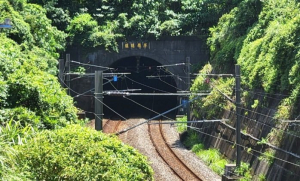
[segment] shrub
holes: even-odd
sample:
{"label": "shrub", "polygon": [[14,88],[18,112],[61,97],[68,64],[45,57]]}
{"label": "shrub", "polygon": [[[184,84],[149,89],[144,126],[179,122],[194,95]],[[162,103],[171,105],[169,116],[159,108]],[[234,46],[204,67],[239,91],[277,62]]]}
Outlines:
{"label": "shrub", "polygon": [[240,180],[243,181],[250,181],[252,180],[251,169],[250,164],[248,163],[241,162],[241,166],[236,169],[235,171],[238,175],[243,176]]}
{"label": "shrub", "polygon": [[113,136],[108,136],[94,130],[76,125],[70,125],[64,128],[51,131],[47,130],[37,133],[32,140],[28,140],[27,144],[18,147],[19,153],[18,157],[19,159],[20,168],[24,172],[30,172],[33,176],[29,179],[38,180],[153,180],[153,171],[147,162],[145,157],[140,154],[133,148],[124,144],[115,137]]}
{"label": "shrub", "polygon": [[199,141],[198,134],[196,132],[192,131],[188,131],[188,137],[183,141],[185,142],[183,142],[186,147],[188,148],[192,148],[193,146],[194,145],[199,143]]}
{"label": "shrub", "polygon": [[76,108],[74,107],[72,98],[68,96],[64,90],[63,91],[61,87],[57,80],[57,78],[52,75],[39,70],[26,64],[12,74],[10,76],[8,82],[9,86],[8,93],[9,95],[7,99],[9,103],[9,107],[25,107],[29,110],[35,112],[36,115],[41,117],[42,124],[44,128],[52,129],[58,126],[64,126],[70,123],[76,123]]}

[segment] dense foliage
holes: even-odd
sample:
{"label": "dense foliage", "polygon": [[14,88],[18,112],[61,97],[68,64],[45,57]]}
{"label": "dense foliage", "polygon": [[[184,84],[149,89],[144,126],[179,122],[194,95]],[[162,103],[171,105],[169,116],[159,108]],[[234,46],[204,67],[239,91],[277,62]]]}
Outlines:
{"label": "dense foliage", "polygon": [[300,6],[299,2],[295,0],[291,1],[281,1],[277,0],[273,1],[265,0],[266,1],[245,0],[228,13],[223,15],[217,25],[210,29],[211,33],[208,43],[211,50],[211,62],[216,71],[221,72],[229,72],[233,73],[233,65],[237,63],[241,65],[242,74],[248,76],[242,76],[244,89],[258,89],[270,93],[278,92],[289,95],[279,106],[278,113],[276,118],[281,119],[289,119],[296,115],[300,92],[299,57],[300,52],[299,45],[299,36]]}
{"label": "dense foliage", "polygon": [[23,173],[29,173],[31,179],[34,180],[153,180],[152,176],[153,170],[147,163],[147,159],[136,151],[135,149],[124,144],[115,137],[104,135],[103,133],[83,127],[79,125],[71,125],[64,128],[53,131],[45,131],[37,133],[34,137],[25,144],[18,147],[19,153],[17,156],[19,160],[20,168]]}
{"label": "dense foliage", "polygon": [[[87,167],[80,167],[83,172],[75,172],[78,165],[82,165],[85,158],[92,165],[97,163],[91,162],[91,156],[78,153],[74,150],[72,159],[66,160],[60,156],[58,150],[67,155],[62,148],[67,141],[81,145],[82,149],[90,149],[102,155],[101,149],[105,150],[116,156],[108,159],[120,167],[108,171],[109,175],[96,175],[100,178],[121,179],[128,177],[135,179],[152,179],[150,169],[144,166],[144,160],[129,148],[125,151],[121,149],[119,143],[109,145],[107,140],[100,143],[105,146],[97,151],[93,146],[99,146],[96,141],[102,136],[77,126],[51,131],[45,131],[37,134],[36,138],[32,140],[28,135],[34,130],[61,128],[72,123],[78,123],[76,116],[76,109],[73,105],[73,101],[60,86],[57,79],[57,59],[66,46],[79,46],[92,52],[93,47],[102,46],[109,50],[118,51],[116,41],[120,39],[147,39],[154,38],[158,39],[163,36],[200,36],[206,39],[211,51],[210,64],[206,65],[200,72],[200,76],[195,79],[191,91],[211,90],[211,94],[202,100],[193,101],[193,108],[202,110],[194,113],[196,117],[210,119],[219,116],[223,109],[230,109],[234,107],[228,100],[232,93],[234,81],[232,78],[209,78],[202,74],[217,73],[233,73],[233,65],[238,63],[241,67],[242,79],[242,86],[244,90],[259,90],[270,94],[275,93],[286,94],[277,109],[274,119],[293,119],[298,116],[300,104],[300,3],[296,0],[137,0],[130,1],[124,0],[109,1],[65,0],[0,0],[0,23],[6,18],[11,18],[13,25],[13,29],[0,29],[0,155],[0,176],[6,180],[46,179],[53,178],[54,174],[66,177],[74,176],[79,179],[92,170],[83,170]],[[132,169],[142,168],[141,175],[135,173],[131,174],[123,171],[131,168],[131,159],[138,159],[138,163],[143,163]],[[118,162],[119,152],[127,156],[129,162]],[[48,165],[37,167],[36,163],[42,164],[42,156],[47,156]],[[13,155],[20,155],[21,161],[24,168],[20,168]],[[87,145],[89,136],[96,140],[89,147],[82,147]],[[39,150],[39,146],[52,153],[48,155]],[[11,146],[16,144],[25,144],[16,150]],[[252,100],[246,103],[255,101],[254,107],[259,107],[262,103]],[[78,135],[73,134],[75,129],[83,131]],[[57,173],[57,167],[68,169]],[[43,178],[37,178],[40,171],[44,173]],[[281,135],[272,130],[273,135]],[[247,96],[242,100],[251,100]],[[279,125],[284,129],[287,125]],[[110,168],[103,166],[102,170]],[[37,139],[41,142],[33,142]],[[63,141],[58,143],[55,140]]]}
{"label": "dense foliage", "polygon": [[58,51],[64,49],[66,34],[51,25],[51,21],[46,17],[45,10],[37,5],[25,3],[26,1],[6,1],[1,0],[1,15],[0,21],[3,22],[5,18],[10,18],[13,23],[13,29],[2,29],[0,47],[0,68],[1,72],[0,77],[1,88],[0,99],[1,117],[0,122],[2,125],[6,122],[12,119],[20,121],[27,124],[32,124],[39,128],[53,128],[57,126],[63,126],[72,122],[76,122],[76,109],[73,105],[73,101],[61,87],[56,77],[57,71],[57,65]]}
{"label": "dense foliage", "polygon": [[[74,123],[81,123],[82,121],[77,119],[77,110],[74,106],[73,100],[60,85],[57,76],[57,61],[60,52],[65,49],[67,34],[51,24],[55,23],[46,16],[47,11],[40,5],[29,3],[25,0],[0,0],[0,23],[4,22],[5,17],[11,19],[13,28],[9,29],[0,29],[0,150],[0,180],[42,180],[52,178],[61,180],[68,177],[72,180],[83,180],[87,178],[103,178],[104,180],[132,178],[134,180],[152,180],[152,171],[143,157],[134,150],[122,144],[114,138],[106,137],[100,133],[77,126],[73,126],[63,129],[58,129]],[[78,37],[81,29],[72,26],[90,15],[80,14],[70,22],[68,18],[65,19],[70,29],[66,29],[73,40],[72,33]],[[51,158],[56,158],[62,161],[59,168],[63,170],[62,175],[56,175],[55,164]],[[82,21],[85,30],[93,28],[93,22]],[[74,153],[70,156],[71,160],[64,160],[70,152],[61,153],[71,147]],[[51,154],[47,151],[49,157],[45,157],[42,147],[46,150],[55,149]],[[102,34],[95,34],[94,30],[91,41],[101,41],[96,37]],[[35,158],[45,158],[39,164]],[[47,140],[55,136],[59,140]],[[89,161],[90,167],[82,166]],[[96,173],[100,173],[101,170],[102,175],[92,175]],[[99,172],[91,171],[98,168]],[[43,141],[36,143],[36,139]],[[51,142],[51,147],[46,146]],[[107,40],[103,45],[111,41]],[[49,131],[40,131],[45,129]],[[73,141],[78,138],[77,142]]]}
{"label": "dense foliage", "polygon": [[[244,133],[256,137],[270,145],[274,145],[280,147],[284,145],[283,141],[287,138],[292,129],[290,128],[297,124],[290,124],[284,121],[299,119],[300,101],[300,68],[299,64],[300,60],[300,41],[299,37],[300,29],[300,2],[296,0],[243,0],[229,12],[222,15],[217,24],[209,29],[210,35],[207,42],[210,47],[211,55],[210,61],[212,68],[208,69],[209,64],[203,68],[191,87],[191,91],[196,92],[203,90],[211,89],[212,94],[199,101],[194,101],[193,106],[202,112],[194,112],[197,117],[207,119],[214,118],[219,118],[224,111],[231,112],[234,110],[234,105],[227,101],[231,98],[234,102],[234,94],[233,79],[214,79],[210,81],[209,85],[206,84],[206,77],[202,74],[213,73],[221,74],[228,73],[234,73],[234,64],[239,64],[241,67],[242,89],[242,103],[243,107],[241,124],[243,129],[248,130]],[[263,120],[258,115],[266,116],[264,118],[269,120],[269,130],[263,128],[265,124],[258,125],[256,128],[250,128],[246,120],[257,121]],[[274,157],[278,158],[280,156],[275,149],[263,149],[262,153],[263,160],[266,156],[269,163],[273,163]],[[260,138],[256,131],[258,126],[265,135],[265,138]],[[295,169],[300,169],[297,159],[291,161],[296,163]],[[264,110],[268,110],[273,113],[265,115]],[[234,128],[233,122],[225,122]],[[300,132],[296,132],[293,136],[297,136]],[[291,149],[292,145],[285,149]],[[256,113],[257,110],[263,113]],[[255,100],[258,96],[260,100]]]}
{"label": "dense foliage", "polygon": [[116,50],[116,41],[120,38],[126,39],[135,38],[147,39],[148,38],[158,38],[165,35],[170,36],[189,35],[204,36],[208,36],[208,28],[216,23],[221,15],[229,11],[238,4],[241,0],[186,0],[137,0],[129,1],[125,0],[109,1],[80,1],[52,0],[48,1],[40,0],[31,0],[29,2],[41,4],[47,11],[47,16],[53,20],[53,25],[57,26],[60,30],[66,31],[70,36],[70,42],[72,45],[93,47],[101,45],[107,48]]}
{"label": "dense foliage", "polygon": [[[229,95],[229,97],[232,93],[232,89],[234,85],[234,79],[232,78],[222,78],[218,79],[212,78],[207,77],[206,74],[211,74],[212,70],[212,65],[208,64],[203,67],[203,68],[199,73],[200,75],[195,79],[193,84],[191,87],[191,91],[194,92],[199,92],[204,90],[207,91],[211,91],[209,95],[201,99],[196,99],[192,104],[193,109],[193,113],[196,117],[206,119],[212,119],[215,117],[222,116],[220,115],[223,111],[223,109],[227,108],[230,104],[230,100],[225,96]],[[196,96],[192,96],[192,100],[196,98]]]}
{"label": "dense foliage", "polygon": [[223,15],[219,20],[217,26],[210,27],[210,36],[208,39],[208,45],[210,46],[211,62],[215,70],[224,73],[232,73],[234,68],[234,64],[236,64],[243,44],[243,42],[246,37],[247,32],[257,20],[259,14],[261,10],[261,0],[244,0],[230,11],[229,13]]}

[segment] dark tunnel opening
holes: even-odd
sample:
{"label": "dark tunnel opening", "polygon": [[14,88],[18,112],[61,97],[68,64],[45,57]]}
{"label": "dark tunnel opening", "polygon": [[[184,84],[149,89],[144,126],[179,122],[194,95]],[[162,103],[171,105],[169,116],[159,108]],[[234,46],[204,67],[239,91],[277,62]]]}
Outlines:
{"label": "dark tunnel opening", "polygon": [[[177,91],[175,80],[165,68],[157,67],[162,65],[155,60],[145,57],[129,57],[121,59],[113,63],[110,67],[115,69],[117,73],[129,73],[131,74],[119,75],[117,81],[111,81],[114,79],[110,77],[105,78],[103,82],[103,88],[104,92],[120,91],[138,94],[140,95],[122,96],[105,95],[103,100],[105,105],[103,109],[104,118],[115,119],[122,119],[122,117],[127,119],[132,118],[143,118],[148,119],[165,112],[177,106],[177,96],[171,94]],[[173,110],[165,116],[174,119],[178,110]],[[149,93],[163,93],[169,95],[149,95]]]}

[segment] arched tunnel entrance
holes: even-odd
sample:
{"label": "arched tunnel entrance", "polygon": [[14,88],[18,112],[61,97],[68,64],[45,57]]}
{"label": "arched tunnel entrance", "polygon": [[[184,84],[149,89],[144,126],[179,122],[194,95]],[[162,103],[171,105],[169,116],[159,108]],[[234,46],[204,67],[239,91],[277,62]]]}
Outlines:
{"label": "arched tunnel entrance", "polygon": [[[124,96],[126,97],[120,96],[105,95],[103,100],[105,105],[104,108],[104,118],[119,119],[118,113],[119,114],[126,118],[140,118],[142,117],[147,119],[169,110],[177,106],[177,96],[171,95],[177,91],[176,83],[172,74],[162,67],[160,63],[150,58],[139,56],[132,56],[130,57],[122,58],[113,63],[110,67],[115,69],[117,73],[129,73],[131,74],[119,75],[117,81],[112,81],[112,78],[104,78],[103,87],[104,92],[111,91],[120,91],[138,94],[139,95]],[[167,114],[168,117],[175,118],[177,111],[177,109]],[[163,93],[169,95],[148,95],[151,93]]]}

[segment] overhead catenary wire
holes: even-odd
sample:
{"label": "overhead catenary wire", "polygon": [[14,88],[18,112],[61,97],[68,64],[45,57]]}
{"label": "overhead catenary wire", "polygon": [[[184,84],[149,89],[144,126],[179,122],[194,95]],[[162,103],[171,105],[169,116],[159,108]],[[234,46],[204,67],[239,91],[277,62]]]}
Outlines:
{"label": "overhead catenary wire", "polygon": [[215,120],[202,120],[188,121],[190,120],[186,121],[169,121],[157,122],[153,122],[147,124],[179,124],[194,123],[205,123],[220,122],[224,122],[230,120],[228,119],[217,119]]}
{"label": "overhead catenary wire", "polygon": [[115,89],[117,90],[116,87]]}
{"label": "overhead catenary wire", "polygon": [[[208,133],[206,134],[205,133],[204,131],[203,135],[204,133],[205,135],[213,137],[217,139],[218,139],[228,142],[234,146],[235,144],[236,146],[236,143],[226,139],[218,137]],[[190,128],[196,131],[197,132],[198,132],[203,133],[200,130],[202,130],[212,126],[212,125],[202,128],[199,128],[191,126],[187,126]],[[257,159],[261,159],[258,156],[248,151],[247,152],[247,153],[257,158]],[[234,175],[237,175],[238,177],[237,173],[228,171]],[[261,154],[259,155],[263,155],[265,154],[256,150],[256,152],[258,152]],[[298,177],[300,177],[300,176],[292,172],[292,174]],[[251,147],[243,147],[249,149],[253,150],[252,149]],[[223,168],[222,168],[216,165],[218,167],[222,169],[225,169]],[[276,164],[278,166],[283,167],[281,166]],[[285,159],[284,161],[286,161]],[[276,163],[272,163],[274,164]]]}
{"label": "overhead catenary wire", "polygon": [[159,79],[160,81],[176,89],[177,90],[183,91],[184,90],[180,89],[177,87],[168,83],[164,81],[160,78]]}
{"label": "overhead catenary wire", "polygon": [[[213,137],[217,139],[219,139],[232,144],[233,145],[237,145],[236,143],[226,139],[218,137],[208,133],[201,131],[194,127],[188,126],[189,127],[194,130],[203,134]],[[269,156],[280,161],[293,165],[297,167],[300,167],[300,165],[296,164],[280,158],[270,155]],[[247,147],[245,146],[240,144],[239,146],[243,147],[245,149],[252,149],[250,150],[258,153],[262,155],[263,155],[265,154],[257,150],[250,148],[252,147]]]}
{"label": "overhead catenary wire", "polygon": [[164,65],[156,66],[159,68],[166,67],[177,66],[181,65],[185,65],[187,63],[177,63],[175,64]]}
{"label": "overhead catenary wire", "polygon": [[[288,94],[274,93],[261,92],[250,90],[244,89],[244,91],[253,92],[251,93],[257,94],[261,94],[265,95],[266,93],[266,95],[279,96],[287,97],[292,96]],[[298,96],[295,97],[300,97],[300,95]]]}
{"label": "overhead catenary wire", "polygon": [[[269,96],[271,94],[259,92],[249,91],[251,90],[246,90],[242,89],[243,92],[248,92],[255,95],[267,97],[267,98],[279,101],[283,100],[282,99],[276,98]],[[276,95],[275,93],[274,95]]]}
{"label": "overhead catenary wire", "polygon": [[[206,135],[214,137],[214,138],[222,140],[228,142],[233,145],[237,144],[233,142],[229,140],[228,140],[218,137],[214,136],[214,135],[199,131],[205,129],[212,126],[211,124],[210,126],[209,126],[202,128],[198,128],[191,126],[187,126],[194,130],[201,133],[206,134]],[[291,162],[289,162],[285,160],[275,157],[273,158],[276,159],[277,159],[284,162],[292,164],[299,167],[300,165],[295,164]],[[243,148],[252,149],[250,150],[261,154],[262,155],[263,155],[265,154],[259,151],[255,150],[254,151],[251,147],[247,147],[242,145]],[[259,157],[250,152],[247,152],[247,153],[252,155],[258,158]],[[298,177],[299,177],[299,175],[292,173],[294,175]],[[232,172],[233,175],[237,175],[236,173]],[[149,123],[147,124],[151,124],[153,123]],[[94,112],[89,112],[92,113]]]}
{"label": "overhead catenary wire", "polygon": [[[155,119],[170,112],[179,108],[183,106],[183,104],[181,104],[173,108],[169,109],[169,110],[159,114],[143,122],[133,126],[126,129],[124,129],[118,132],[117,135],[121,134],[137,127],[146,123],[150,122],[150,121]],[[198,96],[192,99],[193,100],[188,100],[188,102],[191,102],[195,100],[200,98],[200,96]]]}
{"label": "overhead catenary wire", "polygon": [[[61,80],[61,81],[64,85],[64,86],[70,90],[72,92],[76,94],[74,97],[87,96],[93,97],[92,96],[94,95],[85,95],[86,93],[91,92],[96,88],[93,88],[82,93],[79,93],[72,89],[65,83],[64,82],[59,76],[59,80]],[[104,85],[112,81],[114,81],[112,80],[114,79],[110,80],[107,82],[102,85]]]}
{"label": "overhead catenary wire", "polygon": [[[288,151],[275,146],[269,143],[266,143],[266,146],[267,144],[270,148],[284,152],[287,154],[289,154],[297,158],[300,158],[300,156],[292,152],[290,152]],[[244,135],[248,136],[257,141],[263,141],[249,134],[246,134]],[[299,136],[292,134],[283,130],[281,130],[279,131],[285,132],[285,133],[290,135],[296,137],[300,138]],[[243,117],[245,116],[241,115],[239,116]],[[231,127],[231,129],[236,129],[232,127]],[[231,112],[233,111],[225,110]],[[269,127],[274,128],[274,127],[269,126]],[[267,124],[266,126],[268,126]],[[246,118],[247,120],[247,117]]]}
{"label": "overhead catenary wire", "polygon": [[124,74],[125,77],[133,82],[148,88],[162,92],[169,93],[171,92],[169,92],[155,88],[144,84],[136,81],[132,79],[125,75]]}
{"label": "overhead catenary wire", "polygon": [[[256,120],[251,118],[249,118],[243,115],[239,115],[245,119],[247,119],[251,121],[253,121],[268,127],[271,128],[273,128],[278,129],[278,130],[290,135],[295,137],[300,138],[300,136],[290,133],[289,132],[277,127],[273,126],[267,124]],[[230,110],[228,110],[219,105],[215,104],[213,104],[225,110],[226,111],[231,112],[229,113],[234,113],[234,114],[236,113]]]}
{"label": "overhead catenary wire", "polygon": [[[70,88],[65,82],[64,84],[64,82],[59,76],[59,80],[61,80],[61,82],[65,85],[63,86],[67,86],[65,87],[67,88],[72,92],[73,92],[78,95],[79,95],[83,93],[79,93]],[[85,96],[94,96],[92,95],[84,95]],[[83,96],[83,95],[82,95],[82,96]]]}
{"label": "overhead catenary wire", "polygon": [[[277,120],[272,117],[273,116],[266,115],[262,113],[257,112],[246,108],[245,107],[241,107],[241,109],[248,111],[252,113],[260,115],[266,117],[270,118],[272,120]],[[291,121],[297,122],[297,120],[283,120],[279,119],[279,121],[284,122],[293,122]],[[228,99],[230,99],[226,97],[229,97],[220,90],[218,88],[217,91],[227,98]],[[247,119],[256,121],[256,120],[246,117],[242,115],[239,115]],[[281,128],[273,127],[272,128],[280,129]],[[218,105],[216,105],[224,109],[225,110],[224,108]],[[216,88],[215,85],[214,88]],[[283,129],[282,131],[284,131]]]}
{"label": "overhead catenary wire", "polygon": [[94,96],[94,98],[100,102],[102,104],[112,111],[119,116],[125,120],[127,120],[127,118],[126,118],[111,108],[102,101]]}
{"label": "overhead catenary wire", "polygon": [[146,121],[143,122],[128,128],[122,130],[117,133],[117,135],[121,134],[137,127],[146,123],[150,122],[150,121],[155,119],[174,110],[175,110],[182,106],[183,105],[178,105],[180,106],[177,106],[169,110],[155,116],[151,118],[146,120]]}
{"label": "overhead catenary wire", "polygon": [[206,96],[210,94],[211,93],[188,93],[190,92],[186,93],[133,93],[117,90],[115,91],[105,91],[103,92],[107,95],[116,95],[133,96],[188,96],[192,95],[199,96]]}
{"label": "overhead catenary wire", "polygon": [[179,80],[185,84],[188,84],[182,79],[180,78],[183,76],[176,75],[169,71],[169,70],[162,68],[158,69],[161,70],[166,73],[173,77],[175,77]]}
{"label": "overhead catenary wire", "polygon": [[[159,114],[161,114],[157,112],[152,109],[149,108],[131,99],[125,96],[122,97],[140,106],[141,107],[146,109],[154,113]],[[174,120],[164,115],[161,115],[164,117],[168,119],[172,120]]]}
{"label": "overhead catenary wire", "polygon": [[93,67],[102,68],[106,70],[113,70],[114,68],[107,67],[96,65],[83,63],[75,61],[71,61],[71,63],[74,63],[82,65],[89,66]]}
{"label": "overhead catenary wire", "polygon": [[[275,146],[270,144],[271,143],[267,143],[268,146],[274,149],[279,150],[286,153],[294,156],[295,157],[300,158],[299,155],[296,154],[288,151],[286,150],[284,150]],[[263,115],[269,117],[273,119],[274,118],[267,115]],[[218,92],[219,92],[223,95],[224,95],[219,89]],[[239,116],[245,117],[244,116],[239,114]],[[224,108],[218,105],[220,107],[223,109],[224,109]],[[284,132],[286,131],[282,130],[280,130]],[[298,137],[299,136],[293,135],[294,136]],[[256,138],[257,140],[256,141],[260,140]],[[249,111],[251,111],[250,109]]]}

